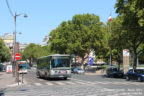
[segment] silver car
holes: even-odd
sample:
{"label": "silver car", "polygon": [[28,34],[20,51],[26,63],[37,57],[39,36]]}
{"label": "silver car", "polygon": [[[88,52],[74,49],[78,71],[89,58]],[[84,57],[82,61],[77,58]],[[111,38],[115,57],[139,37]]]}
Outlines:
{"label": "silver car", "polygon": [[82,74],[84,74],[84,70],[80,68],[74,68],[73,71],[73,73]]}

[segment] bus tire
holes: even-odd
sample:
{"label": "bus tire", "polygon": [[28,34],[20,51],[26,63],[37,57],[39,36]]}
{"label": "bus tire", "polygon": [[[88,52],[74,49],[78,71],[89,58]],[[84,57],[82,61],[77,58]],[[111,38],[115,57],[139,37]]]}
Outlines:
{"label": "bus tire", "polygon": [[48,79],[47,74],[46,72],[44,78],[44,79]]}
{"label": "bus tire", "polygon": [[38,78],[42,78],[42,77],[38,71],[37,74]]}
{"label": "bus tire", "polygon": [[67,77],[64,77],[64,80],[67,80]]}

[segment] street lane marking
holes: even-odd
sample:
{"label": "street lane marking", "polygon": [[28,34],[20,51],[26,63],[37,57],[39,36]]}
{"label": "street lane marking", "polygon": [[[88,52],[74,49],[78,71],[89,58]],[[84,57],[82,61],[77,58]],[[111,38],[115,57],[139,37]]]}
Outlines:
{"label": "street lane marking", "polygon": [[53,83],[47,82],[45,83],[48,85],[55,85]]}
{"label": "street lane marking", "polygon": [[86,84],[86,82],[82,82],[78,81],[75,83],[82,84]]}
{"label": "street lane marking", "polygon": [[38,80],[43,81],[44,81],[46,80],[40,79]]}
{"label": "street lane marking", "polygon": [[96,83],[94,82],[85,82],[88,84],[92,84],[92,85]]}
{"label": "street lane marking", "polygon": [[73,78],[73,80],[79,81],[82,82],[88,82],[88,81],[76,79]]}
{"label": "street lane marking", "polygon": [[59,85],[66,85],[64,83],[60,82],[53,82]]}
{"label": "street lane marking", "polygon": [[69,82],[65,82],[65,83],[73,85],[77,83]]}
{"label": "street lane marking", "polygon": [[39,86],[43,85],[40,83],[34,83],[34,85]]}

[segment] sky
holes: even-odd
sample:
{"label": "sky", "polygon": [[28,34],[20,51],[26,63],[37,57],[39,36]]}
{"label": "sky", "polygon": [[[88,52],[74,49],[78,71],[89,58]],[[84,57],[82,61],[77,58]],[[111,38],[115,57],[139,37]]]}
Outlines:
{"label": "sky", "polygon": [[[65,21],[72,20],[72,17],[77,14],[84,14],[86,13],[95,14],[99,16],[100,16],[100,21],[105,22],[107,22],[110,13],[112,14],[112,18],[114,18],[118,15],[115,12],[114,5],[115,7],[116,0],[7,0],[9,2],[9,6],[12,12],[12,14],[20,14],[22,15],[18,16],[17,15],[16,28],[17,33],[21,32],[23,34],[17,34],[17,42],[24,43],[31,43],[42,44],[42,42],[45,36],[48,35],[51,31],[52,30],[59,26],[62,21]],[[14,30],[15,30],[14,22],[14,18],[10,13],[7,6],[6,0],[1,0],[0,1],[0,36],[4,35],[5,33],[9,33],[13,34]],[[23,14],[27,14],[28,17],[26,18],[23,17]]]}

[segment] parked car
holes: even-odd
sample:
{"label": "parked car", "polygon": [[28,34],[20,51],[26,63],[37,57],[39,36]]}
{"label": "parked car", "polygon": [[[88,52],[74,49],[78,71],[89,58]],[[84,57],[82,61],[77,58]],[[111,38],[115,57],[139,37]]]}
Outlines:
{"label": "parked car", "polygon": [[82,74],[84,74],[84,70],[80,68],[76,67],[78,68],[74,68],[73,71],[73,73]]}
{"label": "parked car", "polygon": [[144,81],[144,69],[134,69],[136,70],[131,69],[127,72],[126,77],[126,79],[127,81],[133,79],[133,80]]}
{"label": "parked car", "polygon": [[77,67],[71,67],[71,73],[74,73],[74,69]]}
{"label": "parked car", "polygon": [[0,72],[3,71],[3,67],[4,67],[1,63],[0,65]]}
{"label": "parked car", "polygon": [[110,77],[117,77],[121,78],[125,75],[124,74],[123,70],[118,70],[118,68],[114,67],[109,67],[106,71],[107,76]]}

